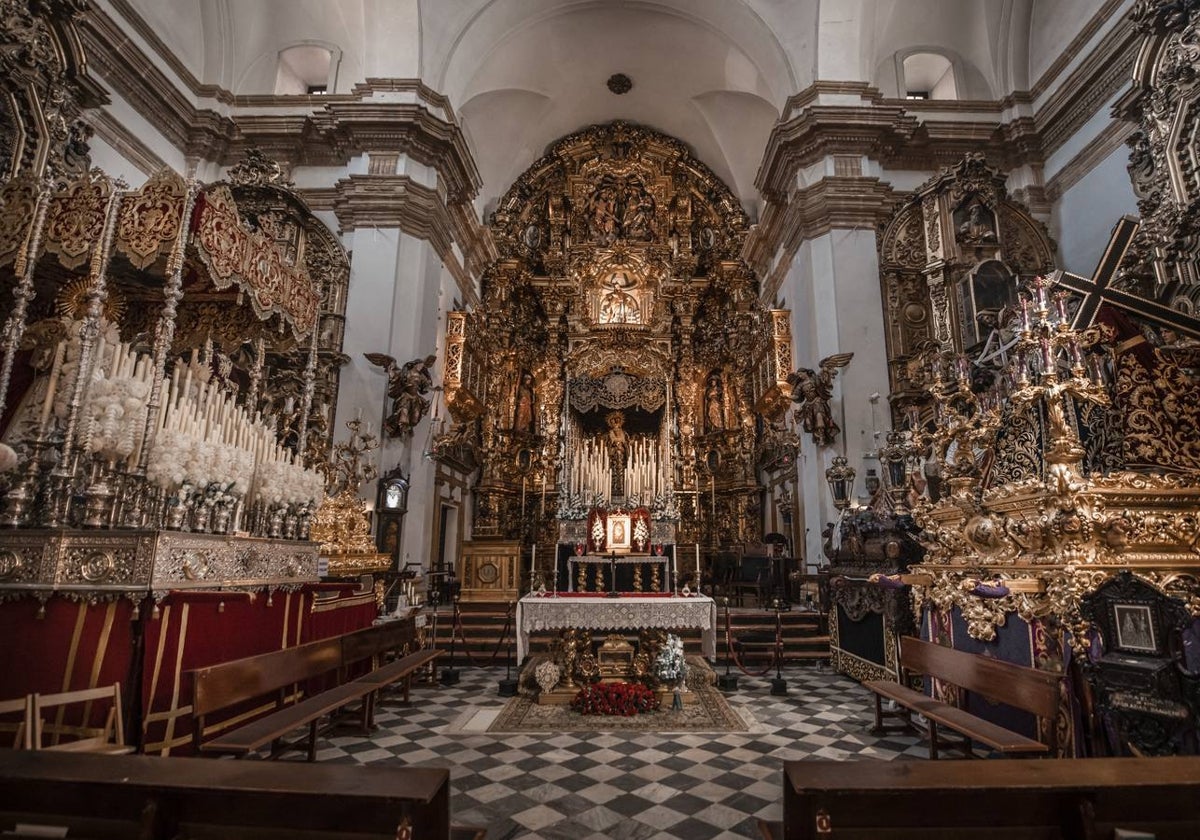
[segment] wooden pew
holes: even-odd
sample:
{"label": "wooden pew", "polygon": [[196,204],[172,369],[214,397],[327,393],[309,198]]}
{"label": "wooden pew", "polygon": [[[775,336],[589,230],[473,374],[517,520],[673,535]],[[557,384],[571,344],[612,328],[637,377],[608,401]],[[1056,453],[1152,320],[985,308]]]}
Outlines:
{"label": "wooden pew", "polygon": [[1112,840],[1116,827],[1153,833],[1160,840],[1193,840],[1200,835],[1200,757],[1172,757],[1164,758],[1066,759],[1050,762],[982,761],[968,765],[906,761],[837,761],[821,760],[784,762],[784,818],[782,823],[758,823],[764,837],[780,840],[944,840],[981,836],[994,840]]}
{"label": "wooden pew", "polygon": [[141,756],[104,756],[4,750],[0,755],[0,831],[12,831],[16,823],[67,826],[71,837],[110,838],[234,838],[288,837],[293,838],[451,838],[449,770],[388,765],[304,765],[296,763],[232,762]]}
{"label": "wooden pew", "polygon": [[[384,654],[401,652],[414,641],[411,622],[388,622],[327,639],[228,662],[193,671],[193,744],[197,754],[227,754],[241,757],[270,744],[272,758],[293,749],[305,749],[309,762],[314,760],[322,719],[357,703],[362,730],[366,734],[373,725],[375,700],[383,690],[398,683],[402,686],[404,701],[408,702],[412,676],[423,667],[434,662],[444,652],[427,648],[381,665]],[[257,698],[269,698],[274,710],[249,722],[209,726],[209,715],[246,704]],[[324,677],[335,677],[338,684],[291,703],[305,684]],[[308,727],[307,737],[288,743],[282,739],[301,727]],[[349,677],[364,663],[368,671],[355,679]],[[211,738],[212,730],[225,730]]]}
{"label": "wooden pew", "polygon": [[[367,726],[374,726],[374,708],[387,688],[398,683],[402,686],[404,704],[409,702],[412,677],[423,667],[430,664],[432,671],[431,682],[436,682],[436,660],[445,652],[431,648],[421,649],[405,655],[404,651],[416,642],[411,622],[393,621],[375,625],[342,636],[342,674],[348,676],[357,665],[369,659],[371,669],[354,681],[375,686],[375,690],[367,697],[369,704]],[[383,662],[383,656],[390,653],[398,657],[389,662]]]}
{"label": "wooden pew", "polygon": [[[910,715],[917,712],[927,720],[930,759],[938,759],[940,749],[955,749],[972,758],[972,742],[977,741],[1004,755],[1055,755],[1057,751],[1055,719],[1060,701],[1061,675],[1020,666],[987,657],[955,650],[907,636],[901,638],[901,668],[905,673],[932,676],[965,690],[1028,712],[1048,721],[1049,744],[1030,738],[902,685],[891,681],[867,681],[862,684],[875,694],[875,724],[872,734],[917,728]],[[958,732],[964,739],[948,741],[939,734],[939,726]],[[885,711],[881,705],[884,698],[895,701],[900,707],[897,711]],[[901,719],[900,725],[884,725],[884,716]]]}
{"label": "wooden pew", "polygon": [[[308,682],[340,672],[342,665],[341,638],[335,637],[323,640],[228,662],[193,671],[193,743],[197,756],[204,753],[242,756],[272,743],[271,757],[293,749],[305,749],[309,761],[314,761],[320,719],[356,701],[362,702],[362,724],[366,727],[370,711],[367,696],[376,689],[366,684],[345,683],[295,702],[288,703]],[[226,731],[209,739],[208,717],[212,714],[244,704],[257,698],[268,698],[276,710],[264,717],[231,728],[217,724]],[[283,737],[303,726],[309,729],[306,741],[283,743]]]}

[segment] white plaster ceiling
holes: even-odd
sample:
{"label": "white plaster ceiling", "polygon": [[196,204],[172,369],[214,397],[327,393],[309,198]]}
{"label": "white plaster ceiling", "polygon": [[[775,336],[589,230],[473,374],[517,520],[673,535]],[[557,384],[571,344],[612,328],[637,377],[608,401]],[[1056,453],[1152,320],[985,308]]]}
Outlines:
{"label": "white plaster ceiling", "polygon": [[[368,76],[419,78],[447,97],[460,116],[484,183],[478,208],[486,213],[511,182],[558,138],[593,123],[622,119],[643,123],[681,139],[727,183],[754,219],[760,205],[753,183],[770,131],[788,97],[817,80],[867,81],[892,96],[899,94],[897,64],[909,52],[935,51],[955,60],[961,98],[997,98],[1030,87],[1106,0],[252,0],[129,0],[184,66],[201,81],[239,93],[272,93],[280,49],[300,43],[334,47],[340,57],[336,90],[343,93]],[[604,81],[618,71],[632,77],[634,89],[621,97],[608,92]]]}
{"label": "white plaster ceiling", "polygon": [[[483,6],[459,33],[455,45],[438,53],[436,44],[430,45],[427,71],[442,78],[443,89],[455,102],[484,183],[477,206],[485,215],[516,178],[558,138],[591,124],[621,119],[649,126],[683,140],[740,198],[752,218],[758,214],[758,198],[752,184],[768,137],[794,80],[782,51],[757,16],[720,30],[704,18],[666,3],[634,2],[541,3],[496,1]],[[627,94],[614,95],[605,84],[615,72],[629,76],[634,85]],[[759,39],[753,49],[738,42],[730,30]],[[749,13],[745,4],[724,1],[725,12]],[[432,67],[440,53],[445,55],[440,73]],[[710,4],[700,2],[687,5],[693,13]]]}

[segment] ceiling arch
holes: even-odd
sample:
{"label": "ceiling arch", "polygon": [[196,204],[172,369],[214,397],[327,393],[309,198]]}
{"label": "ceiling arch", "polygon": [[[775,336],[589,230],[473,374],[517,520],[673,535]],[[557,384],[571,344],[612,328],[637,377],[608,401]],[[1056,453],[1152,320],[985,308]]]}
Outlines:
{"label": "ceiling arch", "polygon": [[[484,184],[478,208],[486,214],[513,179],[553,141],[583,127],[618,119],[645,125],[681,139],[734,190],[745,208],[754,216],[759,198],[752,184],[767,138],[795,81],[790,64],[770,30],[745,4],[696,2],[528,2],[495,0],[478,7],[473,18],[451,21],[445,16],[427,21],[444,43],[427,43],[426,67],[440,89],[456,102]],[[604,82],[615,72],[630,76],[633,88],[623,96],[610,92]],[[724,8],[727,19],[720,27],[704,15],[716,16]],[[455,24],[461,28],[447,49]]]}

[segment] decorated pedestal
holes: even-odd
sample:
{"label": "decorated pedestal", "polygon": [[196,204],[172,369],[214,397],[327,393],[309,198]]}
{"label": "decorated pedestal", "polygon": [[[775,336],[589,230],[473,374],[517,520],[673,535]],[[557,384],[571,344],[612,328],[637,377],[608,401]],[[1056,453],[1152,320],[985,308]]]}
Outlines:
{"label": "decorated pedestal", "polygon": [[148,593],[160,597],[171,590],[210,588],[293,586],[317,581],[318,548],[313,542],[154,530],[130,530],[22,529],[0,533],[0,599],[28,593],[44,599],[55,593],[73,593],[90,598],[126,595],[135,600]]}

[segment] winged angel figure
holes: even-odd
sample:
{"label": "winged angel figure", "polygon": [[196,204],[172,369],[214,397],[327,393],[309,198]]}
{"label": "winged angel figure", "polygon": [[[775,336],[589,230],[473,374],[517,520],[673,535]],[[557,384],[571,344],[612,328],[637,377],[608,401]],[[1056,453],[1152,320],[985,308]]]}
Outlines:
{"label": "winged angel figure", "polygon": [[390,438],[407,438],[430,408],[431,401],[424,396],[433,387],[431,369],[436,359],[434,355],[412,360],[401,366],[389,355],[378,353],[364,353],[365,358],[374,365],[384,369],[388,377],[388,396],[394,400],[391,411],[384,423],[384,430]]}
{"label": "winged angel figure", "polygon": [[832,444],[841,430],[833,419],[830,404],[833,382],[839,369],[845,367],[853,357],[853,352],[831,355],[821,360],[818,373],[808,368],[801,368],[787,376],[787,382],[792,387],[791,400],[798,403],[794,416],[797,421],[802,423],[804,431],[811,434],[814,441],[818,446],[827,446]]}

